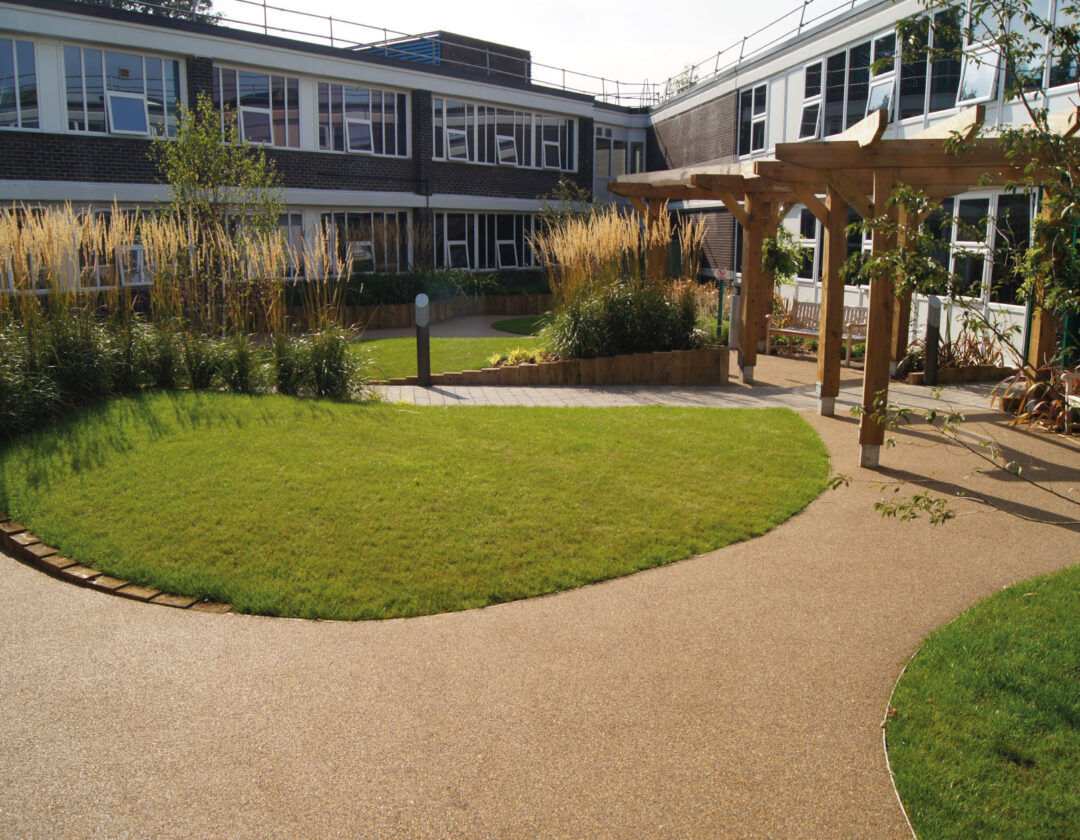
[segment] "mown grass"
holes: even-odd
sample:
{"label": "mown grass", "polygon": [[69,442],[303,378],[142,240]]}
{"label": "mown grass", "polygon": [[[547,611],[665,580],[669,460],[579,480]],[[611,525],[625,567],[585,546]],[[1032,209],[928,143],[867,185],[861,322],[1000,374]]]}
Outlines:
{"label": "mown grass", "polygon": [[168,392],[127,397],[96,405],[0,449],[0,506],[67,555],[116,576],[176,593],[229,602],[241,611],[274,615],[350,619],[408,616],[471,608],[561,590],[671,562],[764,532],[801,510],[824,487],[828,465],[823,443],[792,411],[653,407],[598,409],[503,407],[433,408],[379,404],[350,404],[208,393]]}
{"label": "mown grass", "polygon": [[1080,836],[1080,566],[1018,584],[982,602],[931,636],[909,665],[894,694],[895,716],[887,726],[887,745],[897,787],[918,836],[924,840],[966,840],[991,837],[1000,840],[1044,840]]}
{"label": "mown grass", "polygon": [[552,317],[550,313],[545,314],[526,316],[498,321],[491,324],[494,329],[518,335],[531,336],[539,334],[540,330],[550,322]]}
{"label": "mown grass", "polygon": [[[482,369],[487,366],[489,357],[497,353],[504,353],[516,347],[535,349],[541,346],[538,339],[526,337],[516,338],[509,337],[431,338],[431,373]],[[355,351],[365,355],[367,362],[364,370],[374,379],[385,379],[417,375],[415,337],[365,340],[354,343]]]}

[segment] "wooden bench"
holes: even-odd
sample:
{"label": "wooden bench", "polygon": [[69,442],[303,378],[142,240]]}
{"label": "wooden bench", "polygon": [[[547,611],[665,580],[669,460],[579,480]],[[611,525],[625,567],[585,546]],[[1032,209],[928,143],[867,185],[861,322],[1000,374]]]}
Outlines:
{"label": "wooden bench", "polygon": [[[820,304],[811,302],[794,302],[784,314],[777,316],[771,315],[767,316],[766,354],[771,351],[771,335],[781,335],[818,340],[820,336]],[[867,328],[868,310],[864,307],[844,307],[842,335],[845,343],[845,364],[850,367],[852,354],[852,344],[857,340],[865,341]]]}

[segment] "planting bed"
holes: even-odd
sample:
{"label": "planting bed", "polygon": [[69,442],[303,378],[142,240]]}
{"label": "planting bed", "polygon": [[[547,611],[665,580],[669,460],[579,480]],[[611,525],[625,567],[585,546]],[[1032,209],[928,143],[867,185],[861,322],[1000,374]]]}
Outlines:
{"label": "planting bed", "polygon": [[651,407],[614,409],[524,408],[437,408],[329,403],[273,396],[249,397],[203,392],[162,392],[102,402],[0,448],[0,511],[9,514],[45,545],[110,579],[175,596],[230,604],[239,611],[277,615],[348,619],[408,616],[471,608],[560,590],[661,565],[762,533],[802,509],[824,486],[829,465],[823,444],[793,411]]}

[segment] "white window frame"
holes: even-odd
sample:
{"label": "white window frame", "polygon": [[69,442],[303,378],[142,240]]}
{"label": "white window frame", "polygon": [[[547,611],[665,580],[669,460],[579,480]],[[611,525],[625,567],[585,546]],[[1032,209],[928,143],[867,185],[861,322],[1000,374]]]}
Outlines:
{"label": "white window frame", "polygon": [[[263,72],[238,68],[220,68],[231,70],[236,73],[237,87],[237,98],[236,113],[239,135],[242,142],[263,145],[273,146],[273,117],[272,94],[272,74]],[[240,73],[246,73],[253,76],[257,75],[265,78],[268,104],[265,108],[254,106],[241,105],[240,93]],[[244,122],[245,113],[265,115],[267,123],[269,140],[265,141],[251,140],[247,138]]]}
{"label": "white window frame", "polygon": [[[345,131],[345,151],[349,153],[374,154],[373,133],[373,123],[371,119],[351,118],[347,116],[343,116],[343,120]],[[353,139],[353,126],[358,128],[366,127],[367,131],[367,144],[366,148],[358,144],[354,146]]]}
{"label": "white window frame", "polygon": [[[513,135],[501,132],[498,116],[499,106],[468,100],[433,95],[432,113],[435,136],[442,135],[442,155],[432,151],[432,160],[458,161],[487,165],[511,165],[527,169],[554,169],[570,173],[577,172],[577,167],[580,121],[576,117],[527,111],[513,111]],[[480,160],[477,134],[480,128],[479,108],[495,110],[496,161]],[[461,104],[465,109],[465,128],[450,127],[449,106],[451,102]],[[555,140],[545,139],[543,131],[546,120],[559,127],[559,138]],[[515,158],[513,162],[502,159],[504,143],[513,143]],[[459,149],[452,153],[451,138],[460,146],[461,138],[465,140],[465,154]],[[568,166],[563,167],[562,136],[565,132]],[[518,143],[517,132],[519,126],[523,129],[525,149]],[[548,163],[551,148],[556,150],[557,163]],[[568,136],[573,123],[573,137]],[[522,163],[524,159],[532,160],[529,164]]]}
{"label": "white window frame", "polygon": [[[105,99],[107,122],[109,133],[123,135],[146,136],[151,133],[146,92],[142,95],[125,92],[109,91],[106,84]],[[137,130],[118,128],[113,115],[113,99],[122,99],[133,100],[141,103],[142,108],[143,124],[147,127],[143,130]]]}
{"label": "white window frame", "polygon": [[[495,239],[496,265],[498,269],[509,268],[521,268],[521,256],[518,252],[516,239],[512,235],[516,233],[516,214],[495,214]],[[509,216],[512,238],[508,240],[499,238],[498,234],[499,228],[499,219],[503,216]],[[513,265],[504,263],[502,256],[502,249],[505,245],[513,249],[514,257]]]}
{"label": "white window frame", "polygon": [[[154,128],[150,123],[148,101],[148,84],[147,59],[155,59],[161,61],[162,79],[161,77],[165,133],[159,136],[172,137],[168,132],[170,113],[167,81],[171,61],[175,63],[182,77],[184,69],[183,60],[156,53],[134,52],[84,45],[65,41],[61,43],[60,54],[61,78],[65,80],[62,85],[64,122],[66,132],[96,135],[113,135],[146,137],[155,135]],[[104,100],[106,130],[102,132],[71,128],[72,121],[67,109],[65,55],[64,50],[67,46],[79,50],[79,74],[82,108],[81,120],[84,126],[88,123],[85,56],[85,49],[95,50],[101,54],[102,66],[102,93]],[[108,84],[107,53],[119,53],[138,57],[142,65],[142,93],[110,90]],[[114,128],[111,99],[115,97],[142,100],[146,131],[136,131]],[[186,87],[181,83],[176,92],[177,96],[175,106],[177,110],[186,104]]]}
{"label": "white window frame", "polygon": [[42,105],[39,96],[37,105],[38,115],[38,126],[24,126],[23,109],[19,80],[21,76],[17,44],[24,42],[30,44],[33,54],[33,69],[35,93],[38,88],[38,73],[37,66],[38,50],[35,42],[24,38],[12,38],[4,37],[0,40],[10,42],[12,53],[13,83],[13,90],[15,98],[15,125],[9,126],[0,126],[0,130],[40,130]]}
{"label": "white window frame", "polygon": [[[823,97],[825,84],[824,60],[818,60],[803,67],[804,93],[803,105],[800,115],[798,140],[804,140],[818,139],[821,132]],[[806,82],[807,72],[816,65],[819,72],[818,94],[811,96],[806,95]],[[813,133],[809,134],[803,134],[802,127],[806,120],[806,113],[811,108],[817,109]]]}
{"label": "white window frame", "polygon": [[[517,142],[515,134],[516,120],[516,113],[512,110],[495,108],[495,138],[497,162],[501,165],[519,165]],[[503,111],[509,114],[509,135],[504,132]],[[504,160],[504,152],[507,148],[513,151],[510,159]],[[504,146],[504,143],[509,143],[509,146]]]}
{"label": "white window frame", "polygon": [[[992,48],[980,45],[974,46],[965,49],[956,101],[958,107],[990,101],[996,98],[1001,84],[1001,77],[1000,58]],[[982,71],[987,71],[993,74],[990,90],[982,94],[976,91],[974,96],[964,97],[965,85],[969,72],[975,73]]]}
{"label": "white window frame", "polygon": [[[747,91],[750,95],[751,110],[749,128],[749,137],[748,150],[746,154],[739,155],[740,158],[749,158],[764,151],[768,148],[768,82],[763,82],[739,90],[739,98],[737,102],[737,120],[739,128],[737,132],[737,142],[741,148],[741,137],[738,133],[741,132],[742,120],[741,107],[741,98]],[[759,114],[755,113],[755,94],[760,88],[765,90],[763,111]],[[753,142],[754,128],[757,124],[762,124],[762,147],[755,147]]]}

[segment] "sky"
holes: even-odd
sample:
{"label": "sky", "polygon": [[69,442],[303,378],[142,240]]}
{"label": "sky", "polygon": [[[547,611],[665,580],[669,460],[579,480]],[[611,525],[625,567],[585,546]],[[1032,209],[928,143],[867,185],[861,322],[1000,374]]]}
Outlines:
{"label": "sky", "polygon": [[[784,31],[798,24],[800,0],[662,0],[622,0],[612,3],[559,0],[525,3],[479,1],[411,0],[398,3],[362,4],[352,0],[267,0],[269,5],[335,18],[335,35],[366,42],[381,39],[381,33],[347,27],[339,21],[352,21],[409,33],[444,30],[531,50],[534,62],[626,82],[662,82],[692,64],[701,62],[784,14],[793,13],[781,24]],[[235,0],[215,0],[213,8],[227,17],[262,23],[263,7]],[[268,11],[269,25],[326,33],[327,21]],[[823,12],[837,7],[842,0],[813,0],[808,9]],[[779,35],[781,27],[770,31]]]}

